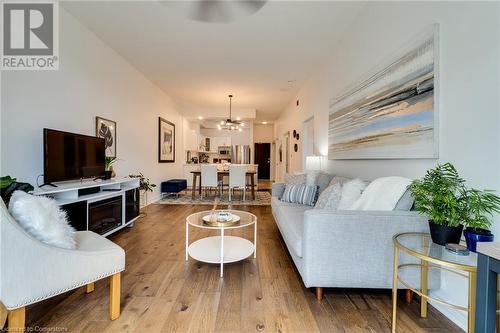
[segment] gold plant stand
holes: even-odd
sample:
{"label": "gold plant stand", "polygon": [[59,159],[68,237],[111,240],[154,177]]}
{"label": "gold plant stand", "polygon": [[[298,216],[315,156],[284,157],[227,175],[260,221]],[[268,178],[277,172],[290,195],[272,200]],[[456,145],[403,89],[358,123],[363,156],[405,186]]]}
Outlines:
{"label": "gold plant stand", "polygon": [[[397,303],[397,291],[399,283],[421,297],[421,318],[427,318],[427,304],[428,300],[468,313],[468,333],[474,333],[474,327],[475,308],[476,298],[477,254],[472,252],[467,256],[461,256],[447,251],[444,246],[433,243],[429,233],[419,233],[411,232],[398,234],[393,237],[394,249],[394,263],[393,280],[392,303],[392,332],[396,333]],[[428,295],[428,272],[433,269],[446,271],[453,274],[466,278],[468,281],[468,302],[467,307],[454,304]],[[420,289],[416,288],[402,278],[400,271],[407,269],[417,268],[420,267]],[[420,263],[413,263],[399,264],[399,259],[400,251],[420,261]]]}

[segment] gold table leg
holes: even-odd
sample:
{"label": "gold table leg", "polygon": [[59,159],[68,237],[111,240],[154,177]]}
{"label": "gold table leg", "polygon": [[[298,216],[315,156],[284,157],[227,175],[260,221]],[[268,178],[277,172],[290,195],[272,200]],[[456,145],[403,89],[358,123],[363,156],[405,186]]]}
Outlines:
{"label": "gold table leg", "polygon": [[[421,293],[426,296],[427,296],[428,292],[428,264],[425,260],[421,260]],[[427,298],[423,297],[421,297],[421,317],[426,319],[427,315]]]}
{"label": "gold table leg", "polygon": [[476,287],[477,273],[475,272],[469,272],[468,295],[468,333],[474,333],[475,325],[475,316],[476,296]]}
{"label": "gold table leg", "polygon": [[93,292],[95,289],[95,283],[93,282],[86,285],[86,292],[87,294]]}
{"label": "gold table leg", "polygon": [[398,275],[398,250],[396,246],[394,246],[394,261],[393,276],[393,280],[392,301],[392,333],[396,333],[396,321],[397,307],[397,303]]}

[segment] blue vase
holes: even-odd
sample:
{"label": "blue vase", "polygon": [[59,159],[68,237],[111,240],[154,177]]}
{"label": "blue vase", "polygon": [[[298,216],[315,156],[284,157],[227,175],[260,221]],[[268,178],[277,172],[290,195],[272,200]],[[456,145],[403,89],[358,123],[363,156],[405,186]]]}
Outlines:
{"label": "blue vase", "polygon": [[466,229],[463,233],[466,241],[467,247],[470,251],[475,252],[476,252],[478,242],[493,242],[494,238],[494,235],[490,233],[489,234],[484,232],[480,233],[474,232],[476,231]]}

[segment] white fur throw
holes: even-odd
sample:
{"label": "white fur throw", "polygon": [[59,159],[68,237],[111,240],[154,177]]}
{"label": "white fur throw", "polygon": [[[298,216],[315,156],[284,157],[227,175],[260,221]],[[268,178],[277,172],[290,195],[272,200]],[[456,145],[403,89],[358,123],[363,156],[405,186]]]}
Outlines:
{"label": "white fur throw", "polygon": [[73,249],[77,246],[74,237],[75,230],[68,224],[66,213],[60,209],[55,200],[41,196],[34,196],[21,191],[15,191],[10,199],[9,210],[14,219],[33,237],[47,244],[62,248]]}
{"label": "white fur throw", "polygon": [[350,209],[357,210],[374,210],[387,211],[394,210],[396,205],[407,189],[411,181],[407,178],[392,176],[394,177],[382,177],[375,180],[369,184],[360,197]]}
{"label": "white fur throw", "polygon": [[367,186],[367,183],[360,179],[355,179],[345,183],[342,187],[342,193],[340,201],[337,208],[339,210],[347,210],[351,209],[352,205],[360,198],[364,190]]}

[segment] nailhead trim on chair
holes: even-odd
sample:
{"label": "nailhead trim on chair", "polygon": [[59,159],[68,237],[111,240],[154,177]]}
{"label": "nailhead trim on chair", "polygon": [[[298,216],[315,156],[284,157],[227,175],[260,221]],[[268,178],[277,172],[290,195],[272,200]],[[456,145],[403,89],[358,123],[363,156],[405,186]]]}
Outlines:
{"label": "nailhead trim on chair", "polygon": [[49,294],[36,298],[28,300],[24,302],[17,304],[14,306],[6,306],[8,310],[20,308],[29,305],[36,303],[39,301],[52,297],[77,288],[84,286],[88,284],[99,280],[110,276],[116,274],[116,273],[124,271],[124,268],[121,268],[121,269],[113,271],[113,272],[101,275],[97,277],[86,281],[80,284],[74,285],[68,288],[62,289],[59,290]]}

